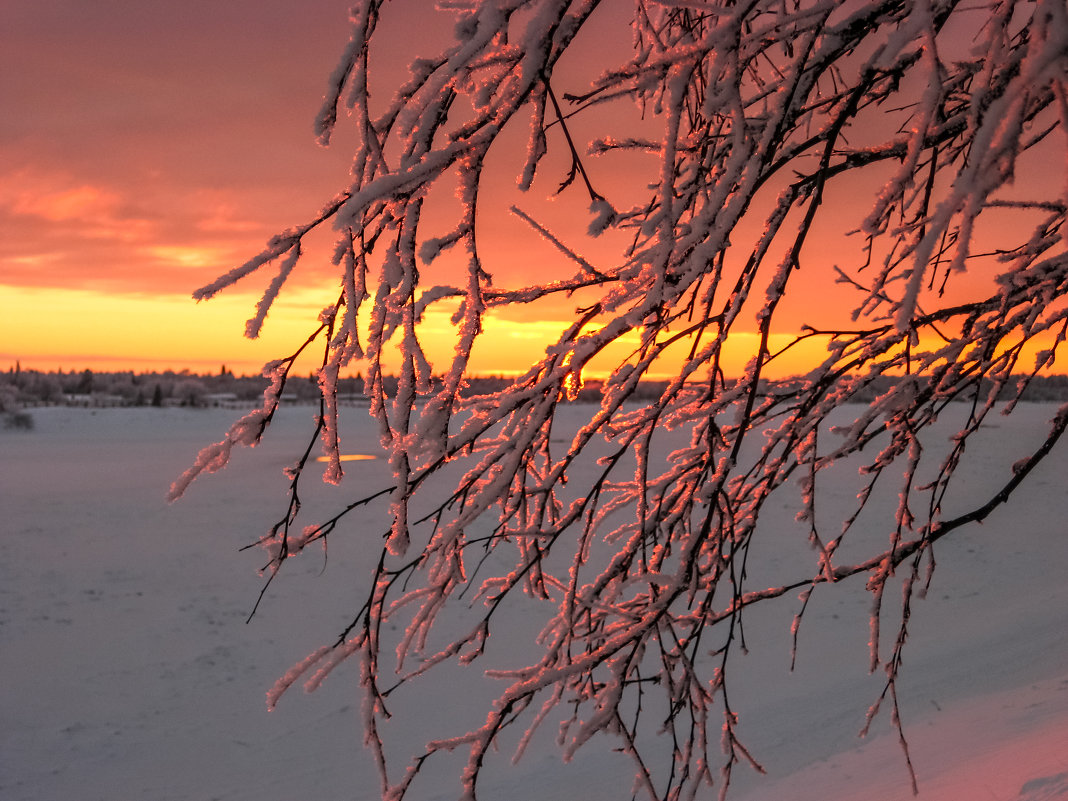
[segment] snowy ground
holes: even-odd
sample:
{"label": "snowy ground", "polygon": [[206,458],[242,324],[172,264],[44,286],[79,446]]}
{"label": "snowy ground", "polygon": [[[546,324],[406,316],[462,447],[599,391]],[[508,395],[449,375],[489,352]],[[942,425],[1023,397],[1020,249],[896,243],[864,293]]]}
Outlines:
{"label": "snowy ground", "polygon": [[[0,797],[6,801],[67,800],[369,801],[377,797],[377,779],[360,747],[354,670],[341,667],[316,694],[287,696],[272,714],[265,710],[264,693],[288,667],[341,630],[359,593],[346,568],[376,544],[381,524],[354,520],[346,538],[336,537],[324,572],[322,556],[302,556],[275,584],[251,624],[244,621],[261,585],[254,568],[261,556],[237,550],[260,535],[280,512],[281,473],[310,425],[310,409],[283,409],[272,439],[217,476],[200,480],[182,502],[168,507],[162,499],[171,480],[190,463],[198,447],[219,438],[236,412],[169,409],[83,410],[34,409],[35,431],[0,431],[0,677]],[[1039,801],[1068,798],[1068,473],[1068,449],[1061,448],[1009,508],[942,544],[932,592],[916,609],[901,691],[904,719],[924,800]],[[815,595],[803,625],[796,673],[787,672],[790,604],[748,623],[758,645],[737,672],[732,701],[742,715],[742,734],[769,770],[766,778],[737,773],[737,801],[911,799],[899,748],[885,717],[867,740],[856,740],[867,707],[879,690],[879,676],[867,676],[867,605],[859,584],[856,594]],[[489,774],[481,797],[488,799],[613,801],[629,798],[629,767],[609,751],[593,751],[564,768],[549,746],[540,746],[519,765]],[[1055,407],[1034,404],[1002,419],[971,452],[966,479],[977,487],[999,484],[1015,453],[1042,436]],[[382,461],[350,462],[342,492],[308,483],[305,500],[335,505],[353,485],[379,486]],[[365,411],[348,411],[346,450],[374,450]],[[463,717],[467,688],[459,684],[447,693],[445,711],[419,712],[430,731],[442,716]],[[454,799],[454,784],[439,784],[415,799]]]}

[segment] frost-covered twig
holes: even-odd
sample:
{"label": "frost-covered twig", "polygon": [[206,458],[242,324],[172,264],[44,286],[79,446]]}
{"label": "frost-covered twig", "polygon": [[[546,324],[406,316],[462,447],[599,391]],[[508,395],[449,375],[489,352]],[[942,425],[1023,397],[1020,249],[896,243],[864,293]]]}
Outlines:
{"label": "frost-covered twig", "polygon": [[[325,143],[344,109],[359,136],[349,183],[310,223],[279,235],[259,255],[198,292],[204,299],[275,259],[284,259],[248,331],[254,335],[301,253],[302,240],[332,221],[342,296],[328,316],[317,433],[335,460],[326,478],[341,480],[335,386],[343,369],[361,369],[393,478],[301,528],[297,480],[312,446],[295,465],[286,513],[264,539],[272,572],[301,547],[339,533],[339,522],[358,509],[379,515],[382,543],[361,604],[333,647],[319,651],[284,677],[271,699],[306,675],[312,689],[350,656],[360,662],[365,736],[379,766],[383,798],[409,797],[441,750],[467,749],[461,793],[474,800],[484,763],[514,728],[520,754],[545,722],[559,723],[562,753],[573,759],[599,737],[613,738],[635,763],[637,791],[651,798],[697,798],[715,781],[725,795],[736,763],[761,764],[747,748],[727,682],[745,651],[748,609],[803,589],[794,635],[811,594],[863,576],[872,598],[872,667],[885,670],[894,723],[908,755],[896,697],[910,619],[934,569],[933,544],[1005,503],[1068,428],[1063,409],[1043,444],[1013,466],[1001,488],[967,512],[946,519],[942,503],[967,455],[965,445],[1006,394],[1018,398],[1028,377],[1052,370],[1068,329],[1064,135],[1067,122],[1068,27],[1063,2],[958,4],[955,0],[635,3],[633,53],[619,63],[606,62],[592,86],[568,86],[566,114],[552,88],[568,85],[565,54],[588,46],[588,28],[620,8],[597,0],[515,0],[442,4],[455,15],[455,43],[413,62],[410,77],[374,118],[367,90],[382,2],[364,0],[353,10],[353,36],[331,80],[316,132]],[[483,259],[482,234],[493,219],[480,194],[496,164],[507,163],[522,190],[535,191],[553,147],[563,147],[568,173],[549,177],[549,192],[590,212],[589,237],[611,230],[630,239],[602,269],[578,255],[585,247],[512,207],[559,255],[562,266],[519,285]],[[386,700],[404,694],[416,679],[454,661],[473,669],[498,660],[488,674],[505,684],[472,731],[436,732],[397,776],[388,762]],[[507,386],[484,396],[469,393],[472,354],[489,329],[489,310],[537,309],[577,291],[587,298],[563,333]],[[810,556],[792,567],[795,579],[769,587],[754,584],[751,556],[768,539],[767,504],[800,485],[798,536]],[[176,483],[176,496],[199,474],[220,468],[234,444],[254,444],[272,414],[292,359],[273,364],[273,393]],[[598,160],[640,149],[651,167],[632,180],[647,193],[627,208],[598,164],[596,187],[580,155],[577,132],[589,130]],[[850,466],[863,475],[856,506],[838,521],[820,501],[827,471]],[[425,346],[428,308],[447,301],[455,305],[456,348],[437,363]],[[563,431],[561,417],[597,360],[620,352],[576,430]],[[536,656],[525,661],[496,649],[493,633],[529,615],[540,619]],[[886,539],[865,541],[858,522],[878,492],[898,492],[895,514],[879,523]],[[450,228],[430,234],[423,204],[445,184],[461,201]],[[1011,186],[1022,163],[1040,151],[1061,171],[1053,188]],[[966,401],[966,422],[945,448],[926,440],[928,430],[953,401]],[[821,362],[788,382],[769,381],[773,369],[816,342],[825,346]],[[900,584],[902,616],[890,648],[881,642],[886,589]],[[455,286],[431,283],[420,272],[446,252],[460,260]],[[827,249],[828,226],[863,238],[857,263]],[[518,119],[530,125],[527,153],[510,153],[505,133]],[[743,371],[728,370],[728,351],[745,338],[755,343]],[[848,309],[821,298],[822,284],[854,297]],[[803,328],[788,309],[800,292],[808,292]],[[654,759],[656,736],[669,743],[671,759]]]}

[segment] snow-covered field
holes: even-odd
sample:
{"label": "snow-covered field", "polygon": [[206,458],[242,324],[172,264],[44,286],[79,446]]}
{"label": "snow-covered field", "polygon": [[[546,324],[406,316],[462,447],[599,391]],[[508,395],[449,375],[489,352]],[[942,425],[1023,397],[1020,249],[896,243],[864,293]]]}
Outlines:
{"label": "snow-covered field", "polygon": [[[339,633],[358,599],[358,583],[347,568],[377,546],[382,522],[354,520],[332,538],[328,560],[312,552],[287,565],[250,624],[244,622],[261,586],[258,552],[238,552],[281,515],[282,467],[289,463],[312,425],[310,408],[284,408],[268,441],[216,476],[200,479],[181,502],[167,506],[163,493],[201,446],[217,439],[238,413],[226,410],[48,408],[34,410],[34,431],[0,431],[0,797],[5,801],[179,800],[368,801],[377,797],[378,781],[360,743],[355,669],[342,666],[315,695],[294,693],[268,714],[264,694],[292,664]],[[1068,450],[1061,447],[1008,507],[939,544],[937,569],[930,595],[915,607],[900,693],[922,800],[1049,801],[1068,795]],[[789,673],[789,628],[794,599],[754,615],[748,624],[752,654],[739,663],[731,701],[742,716],[741,733],[770,774],[762,778],[739,770],[731,797],[740,801],[887,800],[912,798],[900,750],[885,714],[867,740],[855,738],[881,679],[867,674],[867,603],[860,580],[855,590],[815,595],[802,625],[797,671]],[[563,767],[550,746],[542,744],[514,769],[506,763],[486,776],[484,799],[613,801],[629,798],[630,767],[609,750],[582,752],[574,764]],[[1044,434],[1055,407],[1032,403],[995,422],[968,452],[974,461],[960,477],[978,487],[1001,484],[1008,466]],[[307,482],[303,500],[335,508],[357,486],[377,488],[384,479],[383,461],[346,462],[348,475],[340,490]],[[445,704],[405,710],[432,733],[442,717],[463,717],[467,691],[428,689]],[[344,449],[374,451],[372,428],[364,410],[346,410]],[[456,798],[459,786],[453,780],[423,786],[417,800]]]}

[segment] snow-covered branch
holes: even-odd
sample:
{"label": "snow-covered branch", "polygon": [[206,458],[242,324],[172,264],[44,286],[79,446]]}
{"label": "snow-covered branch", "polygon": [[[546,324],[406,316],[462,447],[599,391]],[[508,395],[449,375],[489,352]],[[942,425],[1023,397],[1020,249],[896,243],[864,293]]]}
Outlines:
{"label": "snow-covered branch", "polygon": [[[350,181],[311,223],[276,236],[259,255],[198,292],[204,299],[274,260],[283,260],[248,329],[254,336],[301,255],[301,242],[329,221],[336,231],[340,298],[315,324],[325,337],[317,431],[332,461],[327,478],[340,481],[336,382],[343,369],[361,369],[393,478],[387,486],[356,488],[352,503],[301,528],[296,484],[310,451],[292,468],[289,510],[264,538],[272,574],[311,543],[342,535],[337,523],[357,509],[377,509],[383,542],[364,602],[335,646],[318,651],[283,677],[270,699],[305,676],[313,687],[349,656],[360,662],[366,736],[380,768],[384,798],[406,798],[438,752],[467,749],[462,797],[475,799],[482,767],[513,728],[519,753],[544,721],[558,723],[566,759],[604,735],[634,759],[639,790],[651,798],[696,798],[717,781],[725,793],[735,763],[759,764],[743,743],[728,679],[743,650],[747,610],[800,589],[811,595],[862,575],[872,599],[872,667],[885,670],[892,704],[913,601],[930,581],[933,544],[1005,502],[1066,429],[1062,410],[1044,444],[1007,469],[1001,488],[971,512],[943,509],[967,442],[1020,379],[1052,370],[1068,329],[1068,255],[1065,250],[1068,21],[1062,0],[962,5],[952,0],[670,3],[641,0],[631,7],[634,50],[622,63],[605,62],[593,85],[570,86],[564,54],[590,51],[589,32],[624,6],[593,0],[511,0],[454,3],[456,43],[437,54],[413,54],[411,75],[375,118],[367,89],[379,16],[399,12],[375,0],[364,0],[353,10],[353,31],[316,126],[321,141],[346,122],[359,133]],[[591,240],[572,241],[518,206],[511,208],[559,257],[560,269],[510,287],[506,265],[485,265],[482,232],[493,213],[481,199],[491,165],[506,163],[523,190],[556,194],[588,217],[590,238],[611,230],[624,244],[611,262],[579,255]],[[486,671],[505,686],[471,731],[435,733],[400,774],[393,773],[385,700],[451,662]],[[589,298],[566,330],[506,388],[483,397],[467,391],[473,350],[490,329],[489,310],[529,308],[580,290]],[[764,525],[772,498],[793,498],[804,553],[785,582],[755,586],[750,556],[779,533]],[[269,420],[292,358],[276,364],[276,390],[174,485],[178,496],[199,473],[220,469],[235,444],[255,444]],[[649,190],[636,202],[618,200],[586,162],[637,150],[656,163],[633,181]],[[828,520],[819,501],[828,475],[846,468],[863,481],[855,508],[844,520]],[[424,344],[428,308],[455,304],[456,347],[450,360],[436,362]],[[540,621],[532,660],[495,650],[493,633],[531,617]],[[453,187],[459,203],[449,229],[432,233],[423,211],[440,186]],[[592,364],[623,343],[593,405],[572,405]],[[872,540],[856,522],[884,486],[899,497]],[[788,382],[766,379],[779,365],[815,341],[822,359]],[[967,418],[951,444],[930,442],[929,426],[959,400]],[[885,590],[898,580],[903,601],[888,653],[881,628]],[[429,282],[420,271],[448,251],[463,267],[455,284]],[[1050,184],[1014,184],[1036,152],[1056,177]],[[530,124],[527,152],[510,151],[505,130],[519,120]],[[738,341],[754,342],[744,370],[728,368],[728,351]],[[836,251],[849,233],[860,243],[854,264]],[[652,756],[658,731],[672,744],[666,764]],[[567,172],[544,176],[558,147]],[[622,137],[600,119],[631,124],[635,135]],[[588,151],[575,139],[580,120],[594,142]],[[649,396],[650,378],[674,375]],[[796,297],[807,298],[801,327]]]}

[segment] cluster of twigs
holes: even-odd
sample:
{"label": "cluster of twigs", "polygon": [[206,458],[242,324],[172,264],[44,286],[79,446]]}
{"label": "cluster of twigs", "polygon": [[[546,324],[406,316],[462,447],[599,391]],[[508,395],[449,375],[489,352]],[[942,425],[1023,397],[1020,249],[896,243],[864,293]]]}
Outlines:
{"label": "cluster of twigs", "polygon": [[[1064,183],[1006,193],[1023,158],[1043,147],[1061,155],[1068,124],[1068,15],[1062,2],[959,4],[951,0],[760,0],[633,4],[634,53],[561,106],[552,87],[567,83],[556,64],[604,15],[621,13],[620,5],[589,0],[510,0],[456,5],[456,43],[442,54],[413,61],[410,79],[376,116],[367,89],[382,0],[364,0],[354,9],[352,40],[333,78],[318,130],[325,143],[342,109],[360,134],[350,183],[312,222],[278,236],[259,256],[198,293],[203,298],[274,260],[282,264],[249,328],[255,332],[298,257],[303,238],[329,221],[337,233],[342,296],[318,321],[325,338],[320,423],[332,481],[340,478],[335,387],[340,370],[360,366],[395,480],[318,523],[299,528],[297,483],[311,450],[294,466],[288,512],[265,536],[272,574],[294,553],[333,534],[351,511],[387,496],[382,544],[365,601],[344,633],[284,676],[271,699],[303,676],[312,687],[350,656],[361,664],[366,739],[380,766],[383,798],[402,799],[434,753],[467,748],[463,797],[475,799],[480,768],[506,728],[520,729],[520,752],[543,720],[558,723],[567,757],[596,735],[612,735],[633,758],[640,787],[649,798],[693,798],[714,783],[725,792],[738,761],[758,766],[741,741],[727,683],[745,609],[756,603],[861,575],[873,597],[871,667],[886,671],[885,696],[893,706],[912,599],[929,582],[935,542],[1002,504],[1063,433],[1068,416],[1062,409],[1042,447],[1010,468],[1000,491],[970,511],[945,519],[941,505],[969,439],[1016,379],[1051,369],[1068,326]],[[556,126],[572,163],[559,188],[587,196],[593,236],[609,228],[630,235],[616,263],[595,266],[525,212],[519,212],[558,252],[572,274],[512,288],[494,286],[480,256],[480,188],[504,127],[530,122],[529,148],[516,165],[521,188],[531,188]],[[489,673],[508,681],[480,727],[430,742],[399,776],[391,772],[381,732],[389,695],[443,662],[477,663],[523,593],[544,616],[538,660]],[[472,350],[490,309],[528,305],[580,289],[597,295],[539,361],[499,394],[470,398],[462,393]],[[841,222],[866,242],[867,263],[838,267],[838,278],[855,292],[851,326],[815,307],[804,331],[778,321],[787,289],[824,280],[833,258],[813,243],[830,195],[845,185],[870,187],[858,219]],[[619,209],[597,187],[569,123],[623,105],[659,125],[660,137],[594,141],[594,154],[639,149],[658,164],[646,202]],[[790,583],[768,588],[747,584],[746,560],[770,496],[791,481],[802,486],[801,520],[815,556]],[[592,359],[628,337],[638,343],[605,380],[601,402],[560,448],[558,414]],[[836,556],[873,492],[896,481],[900,499],[885,542],[863,559],[842,563]],[[857,458],[867,479],[854,511],[830,531],[814,509],[828,467]],[[458,343],[450,365],[433,365],[419,338],[426,309],[452,302]],[[462,203],[454,227],[440,237],[425,236],[420,215],[431,188],[453,180]],[[824,361],[788,385],[766,381],[767,372],[809,339],[825,344]],[[968,401],[966,422],[948,450],[929,451],[920,435],[952,401]],[[456,286],[426,286],[419,272],[450,248],[461,252],[466,278]],[[885,374],[901,379],[831,434],[827,418]],[[904,584],[902,615],[887,654],[880,631],[883,596],[897,575]],[[749,329],[758,341],[744,374],[728,378],[722,362],[729,337]],[[253,421],[240,422],[224,443],[254,442],[271,419],[281,377]],[[653,402],[630,403],[641,381],[669,365],[676,377]],[[978,253],[974,241],[993,217],[1003,230],[995,253]],[[645,743],[658,730],[674,754],[666,765],[646,758]],[[383,385],[392,345],[399,349],[398,391],[388,398]],[[689,441],[664,459],[659,443],[681,430]],[[457,608],[466,621],[460,633],[434,624]],[[429,500],[435,476],[454,476],[454,490]],[[221,464],[218,445],[182,481]],[[995,277],[973,279],[979,257],[997,265]],[[384,624],[400,620],[405,633],[389,644]],[[764,222],[755,236],[744,233],[754,216]],[[283,378],[292,358],[269,367]]]}

